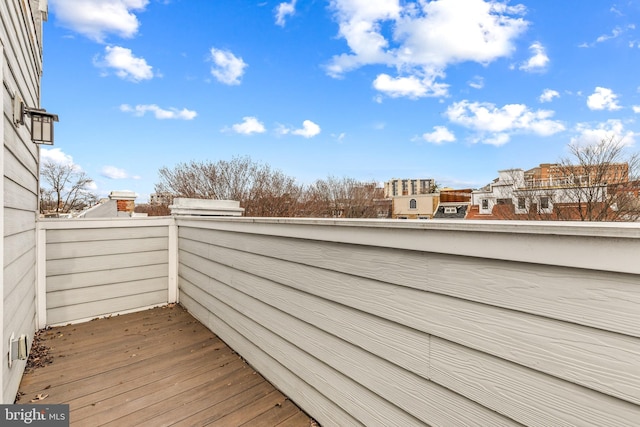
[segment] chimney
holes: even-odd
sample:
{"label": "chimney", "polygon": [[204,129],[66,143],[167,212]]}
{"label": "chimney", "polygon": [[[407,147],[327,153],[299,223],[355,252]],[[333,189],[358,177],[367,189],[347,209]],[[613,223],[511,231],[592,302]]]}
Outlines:
{"label": "chimney", "polygon": [[128,191],[112,191],[109,195],[109,200],[116,200],[117,212],[117,216],[132,216],[133,212],[134,212],[136,195],[134,192]]}

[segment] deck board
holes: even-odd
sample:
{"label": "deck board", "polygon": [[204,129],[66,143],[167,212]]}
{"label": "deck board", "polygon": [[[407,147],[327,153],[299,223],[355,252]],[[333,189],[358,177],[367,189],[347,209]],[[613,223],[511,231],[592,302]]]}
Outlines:
{"label": "deck board", "polygon": [[70,405],[70,418],[72,426],[143,426],[245,425],[274,426],[282,423],[294,427],[306,427],[312,425],[312,420],[250,366],[237,354],[181,307],[175,305],[78,324],[51,328],[41,334],[42,343],[49,348],[49,354],[53,356],[53,363],[24,374],[19,391],[22,395],[18,403],[28,403],[38,394],[48,395],[41,403],[66,403]]}

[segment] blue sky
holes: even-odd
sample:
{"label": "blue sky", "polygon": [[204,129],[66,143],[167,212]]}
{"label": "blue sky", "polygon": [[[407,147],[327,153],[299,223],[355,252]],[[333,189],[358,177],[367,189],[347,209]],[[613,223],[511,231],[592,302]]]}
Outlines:
{"label": "blue sky", "polygon": [[329,0],[256,1],[166,0],[49,0],[49,21],[45,23],[42,107],[59,115],[55,146],[42,149],[42,158],[74,163],[95,180],[95,191],[102,196],[113,190],[131,190],[139,194],[138,203],[146,202],[158,179],[159,168],[193,160],[218,160],[247,155],[307,184],[330,175],[383,182],[392,178],[433,178],[445,187],[476,188],[489,183],[502,168],[532,168],[540,163],[557,161],[567,154],[567,145],[614,136],[632,147],[640,134],[640,1],[534,0],[513,1],[455,0]]}

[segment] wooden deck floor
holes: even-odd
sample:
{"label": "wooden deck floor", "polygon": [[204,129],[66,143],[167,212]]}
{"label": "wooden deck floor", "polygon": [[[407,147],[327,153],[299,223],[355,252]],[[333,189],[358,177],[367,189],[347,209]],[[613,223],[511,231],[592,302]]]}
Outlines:
{"label": "wooden deck floor", "polygon": [[103,425],[124,426],[256,426],[307,427],[314,424],[310,418],[248,365],[222,341],[177,305],[92,321],[86,323],[53,328],[41,333],[41,342],[48,347],[54,362],[24,374],[19,391],[21,396],[18,403],[28,403],[38,395],[47,396],[37,403],[66,403],[70,405],[71,426],[99,426]]}

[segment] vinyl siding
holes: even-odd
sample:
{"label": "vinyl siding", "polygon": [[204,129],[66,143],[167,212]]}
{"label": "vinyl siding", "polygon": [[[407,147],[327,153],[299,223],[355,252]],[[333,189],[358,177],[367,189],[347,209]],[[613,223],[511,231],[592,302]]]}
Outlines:
{"label": "vinyl siding", "polygon": [[87,219],[79,220],[41,220],[41,226],[46,232],[46,325],[58,324],[78,321],[167,303],[169,262],[168,219],[128,219],[98,220]]}
{"label": "vinyl siding", "polygon": [[40,78],[42,69],[40,20],[38,11],[32,16],[32,7],[37,8],[37,1],[8,0],[0,3],[0,61],[2,81],[1,94],[2,110],[0,132],[4,142],[1,155],[2,175],[1,189],[3,210],[2,214],[3,262],[2,292],[3,301],[1,337],[2,345],[2,385],[0,401],[12,404],[25,366],[25,361],[16,361],[10,369],[6,362],[9,338],[13,332],[17,336],[27,334],[30,343],[36,328],[35,282],[36,278],[36,217],[38,198],[38,147],[30,141],[28,127],[13,125],[13,93],[20,95],[29,106],[40,107]]}
{"label": "vinyl siding", "polygon": [[[639,225],[601,226],[530,224],[442,224],[402,225],[388,221],[368,221],[228,219],[178,219],[180,302],[225,340],[240,343],[236,350],[252,364],[266,367],[260,371],[324,425],[556,425],[633,426],[640,417],[640,331],[637,327],[640,313],[640,283],[634,266],[620,263],[640,241]],[[606,258],[601,251],[587,251],[592,247],[607,249]],[[278,374],[270,374],[269,366],[277,366]],[[295,388],[284,376],[296,378]]]}

